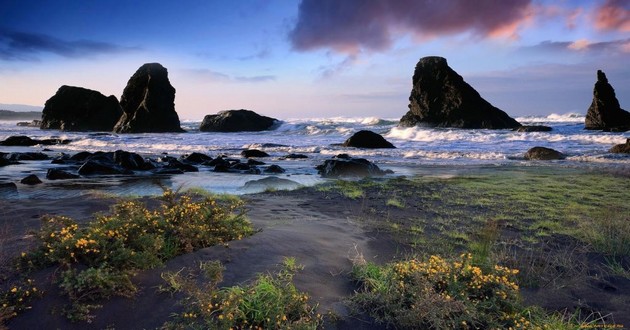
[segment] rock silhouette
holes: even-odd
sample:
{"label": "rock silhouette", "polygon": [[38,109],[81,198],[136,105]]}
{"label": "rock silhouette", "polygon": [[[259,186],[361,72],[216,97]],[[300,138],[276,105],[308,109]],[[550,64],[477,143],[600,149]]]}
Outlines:
{"label": "rock silhouette", "polygon": [[239,110],[226,110],[213,115],[206,115],[203,120],[200,126],[199,131],[220,132],[260,131],[269,130],[279,121],[277,119],[260,115],[255,112],[250,110],[241,109]]}
{"label": "rock silhouette", "polygon": [[122,109],[116,97],[114,95],[107,97],[97,91],[78,87],[64,85],[59,88],[55,95],[46,101],[42,114],[42,119],[39,127],[42,129],[58,129],[66,131],[112,131],[115,125],[122,115]]}
{"label": "rock silhouette", "polygon": [[482,98],[474,88],[464,81],[462,77],[449,67],[445,58],[434,56],[422,58],[417,64],[413,76],[413,86],[410,97],[409,111],[401,118],[400,125],[408,127],[418,125],[433,127],[479,128],[493,129],[516,128],[521,126],[518,122]]}
{"label": "rock silhouette", "polygon": [[595,83],[592,102],[587,112],[585,123],[585,128],[592,130],[613,130],[624,131],[630,129],[630,113],[622,109],[613,88],[609,83],[604,71],[597,70],[597,82]]}
{"label": "rock silhouette", "polygon": [[179,119],[174,107],[175,89],[169,82],[167,69],[158,63],[148,63],[141,66],[128,81],[121,98],[121,105],[123,110],[123,114],[113,130],[118,133],[137,133],[182,132]]}

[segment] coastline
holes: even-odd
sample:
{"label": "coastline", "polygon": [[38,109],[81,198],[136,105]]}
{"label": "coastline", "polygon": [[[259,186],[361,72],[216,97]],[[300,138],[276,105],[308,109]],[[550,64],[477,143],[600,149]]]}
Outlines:
{"label": "coastline", "polygon": [[[140,290],[133,298],[112,298],[96,311],[93,326],[100,328],[114,326],[118,329],[153,328],[161,326],[173,312],[182,312],[182,306],[177,304],[179,296],[157,293],[155,289],[162,281],[160,273],[193,266],[203,260],[220,260],[226,267],[222,287],[250,281],[255,274],[275,270],[283,257],[294,256],[305,268],[295,276],[296,287],[310,294],[313,300],[319,302],[319,313],[332,311],[341,316],[339,323],[326,325],[331,328],[380,327],[351,316],[344,302],[356,288],[349,276],[353,258],[360,254],[367,260],[381,264],[413,255],[439,254],[448,257],[471,249],[486,221],[494,220],[501,229],[493,244],[496,257],[502,264],[521,269],[524,278],[521,291],[526,303],[569,313],[603,313],[607,324],[630,324],[628,307],[621,302],[630,300],[630,280],[608,269],[607,253],[599,252],[580,234],[582,217],[611,209],[627,215],[627,205],[618,202],[630,198],[630,186],[625,175],[584,169],[526,166],[453,167],[433,175],[367,179],[359,181],[330,181],[326,184],[289,191],[270,191],[242,196],[247,205],[249,218],[260,231],[249,238],[199,250],[170,260],[163,267],[142,272],[135,277]],[[3,254],[15,255],[31,241],[27,231],[37,229],[39,216],[46,214],[64,214],[85,221],[95,211],[106,211],[118,198],[89,198],[3,200],[0,227],[7,229],[3,231]],[[44,299],[33,301],[33,309],[19,315],[8,323],[9,328],[27,328],[44,324],[61,328],[84,328],[84,323],[70,323],[59,315],[49,315],[52,305],[64,303],[50,284]],[[626,255],[617,261],[626,272],[630,269],[630,261]],[[42,272],[40,282],[50,281],[50,273]],[[533,278],[550,279],[546,284],[534,283]],[[553,265],[524,268],[545,261]]]}

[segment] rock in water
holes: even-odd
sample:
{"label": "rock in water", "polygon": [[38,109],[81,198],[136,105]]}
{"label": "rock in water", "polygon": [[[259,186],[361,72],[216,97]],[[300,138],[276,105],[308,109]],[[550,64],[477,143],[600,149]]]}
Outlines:
{"label": "rock in water", "polygon": [[616,96],[613,88],[609,83],[604,71],[597,70],[597,82],[595,83],[592,102],[587,112],[585,122],[585,128],[592,130],[626,130],[630,129],[630,113],[622,109]]}
{"label": "rock in water", "polygon": [[169,82],[167,69],[158,63],[147,63],[140,67],[129,80],[121,98],[121,104],[123,113],[120,119],[114,128],[114,132],[123,133],[179,132],[183,132],[179,119],[174,107],[175,89]]}
{"label": "rock in water", "polygon": [[277,119],[260,115],[253,111],[242,109],[240,110],[230,110],[222,111],[214,115],[206,115],[203,120],[200,126],[200,131],[217,132],[229,132],[252,131],[259,131],[270,130],[278,121]]}
{"label": "rock in water", "polygon": [[419,125],[434,127],[477,128],[495,129],[516,128],[521,126],[518,122],[482,98],[476,90],[464,81],[462,77],[449,67],[445,58],[439,57],[424,57],[417,63],[413,77],[413,86],[410,97],[409,111],[401,118],[400,125],[408,127]]}
{"label": "rock in water", "polygon": [[565,155],[560,152],[553,149],[542,147],[533,147],[527,151],[524,157],[527,160],[558,160],[565,159]]}
{"label": "rock in water", "polygon": [[366,130],[361,130],[353,135],[342,144],[346,147],[369,148],[395,148],[395,146],[386,140],[379,134]]}
{"label": "rock in water", "polygon": [[97,91],[78,87],[64,85],[59,88],[55,95],[46,101],[42,114],[42,119],[39,127],[42,129],[58,129],[66,131],[111,131],[122,115],[122,109],[116,97],[112,95],[107,97]]}
{"label": "rock in water", "polygon": [[611,153],[630,153],[630,138],[628,138],[625,144],[619,144],[612,147],[609,151]]}

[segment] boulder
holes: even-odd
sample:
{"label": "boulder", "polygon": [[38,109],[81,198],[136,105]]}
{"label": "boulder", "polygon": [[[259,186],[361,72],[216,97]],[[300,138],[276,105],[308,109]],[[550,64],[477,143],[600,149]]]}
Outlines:
{"label": "boulder", "polygon": [[150,163],[145,161],[143,157],[135,153],[125,151],[121,150],[116,150],[113,154],[112,160],[114,164],[118,165],[128,170],[149,170],[155,167]]}
{"label": "boulder", "polygon": [[201,164],[207,162],[212,161],[212,157],[209,156],[201,153],[194,152],[190,154],[182,155],[180,158],[180,160],[191,163],[197,164]]}
{"label": "boulder", "polygon": [[35,120],[33,120],[29,122],[19,122],[15,125],[17,126],[24,127],[40,127],[41,125],[41,120],[33,119]]}
{"label": "boulder", "polygon": [[540,125],[533,125],[529,126],[522,126],[515,130],[518,132],[545,132],[552,131],[552,128],[548,126]]}
{"label": "boulder", "polygon": [[107,97],[97,91],[78,87],[64,85],[59,88],[55,95],[46,101],[42,114],[42,119],[40,125],[40,129],[58,129],[66,131],[111,131],[122,115],[122,109],[116,97],[114,95]]}
{"label": "boulder", "polygon": [[604,71],[597,70],[597,81],[594,86],[592,102],[587,112],[585,120],[585,129],[594,130],[607,130],[624,131],[630,129],[630,113],[622,109],[613,88],[609,83]]}
{"label": "boulder", "polygon": [[287,155],[281,158],[285,159],[307,159],[308,157],[309,156],[302,154],[298,154],[292,153]]}
{"label": "boulder", "polygon": [[527,160],[557,160],[564,159],[565,155],[560,152],[553,149],[548,148],[544,147],[533,147],[527,151],[524,157]]}
{"label": "boulder", "polygon": [[337,157],[337,158],[325,160],[323,164],[317,166],[316,168],[321,176],[325,178],[335,178],[345,176],[354,177],[377,176],[382,176],[388,172],[382,170],[375,164],[363,158],[341,158]]}
{"label": "boulder", "polygon": [[12,196],[17,194],[18,192],[16,184],[12,182],[7,182],[9,183],[0,183],[0,196]]}
{"label": "boulder", "polygon": [[273,129],[278,120],[270,117],[262,116],[253,111],[242,109],[240,110],[230,110],[222,111],[214,115],[206,115],[201,124],[199,130],[206,132],[230,132],[253,131],[261,131]]}
{"label": "boulder", "polygon": [[395,146],[386,140],[379,134],[366,130],[362,130],[354,134],[343,143],[343,147],[369,148],[395,148]]}
{"label": "boulder", "polygon": [[264,165],[267,163],[253,159],[252,160],[251,158],[247,160],[247,165],[254,166],[260,165]]}
{"label": "boulder", "polygon": [[250,149],[246,150],[243,150],[241,153],[242,156],[246,158],[256,157],[259,158],[266,157],[270,157],[268,156],[270,155],[263,151],[255,149]]}
{"label": "boulder", "polygon": [[619,144],[612,147],[609,151],[611,153],[630,153],[630,138],[628,138],[625,144]]}
{"label": "boulder", "polygon": [[43,182],[34,174],[32,174],[27,176],[20,181],[22,184],[31,185],[41,184]]}
{"label": "boulder", "polygon": [[278,165],[273,164],[264,169],[264,172],[267,173],[281,174],[286,172],[286,170]]}
{"label": "boulder", "polygon": [[173,157],[166,156],[158,158],[158,163],[162,169],[172,169],[179,170],[183,172],[198,172],[199,170],[197,167],[190,164],[184,163]]}
{"label": "boulder", "polygon": [[116,165],[112,162],[102,161],[95,159],[89,159],[79,168],[78,173],[81,175],[110,175],[129,174],[134,173],[120,166]]}
{"label": "boulder", "polygon": [[410,97],[409,111],[400,119],[400,126],[409,127],[419,125],[433,127],[475,128],[496,129],[515,128],[522,126],[503,111],[495,107],[481,97],[475,89],[464,81],[462,77],[449,67],[445,58],[435,57],[424,57],[417,63],[413,77],[413,85]]}
{"label": "boulder", "polygon": [[0,145],[5,146],[25,146],[46,145],[67,144],[71,142],[71,140],[53,139],[45,139],[41,140],[35,139],[25,136],[11,136],[4,140],[5,141],[0,141]]}
{"label": "boulder", "polygon": [[5,154],[4,156],[1,152],[0,155],[0,167],[11,165],[19,164],[19,162],[5,158]]}
{"label": "boulder", "polygon": [[170,132],[184,132],[180,126],[180,122],[174,106],[175,90],[169,81],[167,69],[158,63],[147,63],[140,67],[129,80],[123,92],[120,103],[122,107],[123,113],[119,120],[114,127],[114,131],[118,133],[147,133]]}
{"label": "boulder", "polygon": [[45,154],[40,152],[26,152],[22,153],[16,152],[17,153],[13,153],[5,155],[4,158],[14,161],[27,161],[42,160],[46,160],[50,158]]}
{"label": "boulder", "polygon": [[79,176],[68,172],[62,169],[52,168],[47,171],[46,178],[50,180],[54,180],[69,179],[79,178]]}

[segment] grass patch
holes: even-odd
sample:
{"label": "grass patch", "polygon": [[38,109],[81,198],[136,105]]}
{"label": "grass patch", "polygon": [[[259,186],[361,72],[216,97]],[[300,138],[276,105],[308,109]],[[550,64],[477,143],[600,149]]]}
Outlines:
{"label": "grass patch", "polygon": [[514,278],[519,271],[496,265],[486,272],[473,264],[473,257],[469,254],[463,254],[458,260],[448,261],[438,256],[431,256],[425,261],[414,259],[379,266],[369,263],[359,263],[354,266],[352,275],[360,285],[360,289],[352,298],[353,302],[379,322],[401,329],[577,329],[579,324],[567,323],[557,316],[549,316],[537,309],[526,308],[520,304],[519,289]]}
{"label": "grass patch", "polygon": [[223,268],[219,262],[202,263],[200,268],[205,281],[203,285],[199,286],[195,274],[183,275],[184,270],[176,273],[164,273],[163,276],[168,284],[167,290],[174,292],[183,292],[188,297],[182,302],[188,309],[163,326],[164,329],[243,329],[247,328],[256,329],[317,329],[322,321],[322,317],[316,313],[316,305],[310,304],[308,294],[298,291],[292,282],[294,274],[303,267],[296,264],[295,258],[285,258],[281,270],[274,274],[259,274],[253,282],[240,286],[236,286],[221,288],[216,287],[221,281]]}
{"label": "grass patch", "polygon": [[154,268],[170,258],[202,248],[242,238],[255,232],[244,214],[243,202],[234,198],[215,199],[210,197],[202,198],[189,195],[180,195],[167,189],[162,195],[160,207],[152,210],[139,201],[125,201],[115,205],[109,215],[97,214],[86,226],[80,226],[75,220],[62,216],[44,217],[41,229],[37,235],[40,242],[38,249],[21,257],[21,268],[25,270],[39,269],[51,266],[58,267],[57,285],[70,301],[70,306],[64,309],[65,315],[72,320],[90,320],[90,310],[99,307],[98,301],[114,296],[132,296],[136,290],[131,278],[139,271]]}

